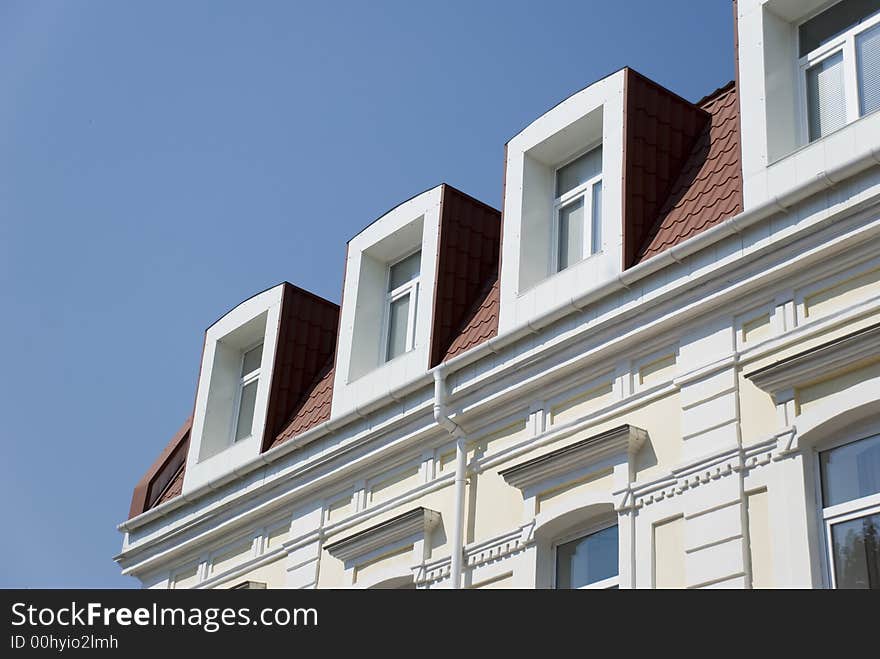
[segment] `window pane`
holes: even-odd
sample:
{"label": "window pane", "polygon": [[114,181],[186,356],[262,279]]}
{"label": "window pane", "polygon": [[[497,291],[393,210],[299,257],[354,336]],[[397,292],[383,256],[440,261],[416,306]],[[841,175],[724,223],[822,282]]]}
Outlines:
{"label": "window pane", "polygon": [[418,277],[420,269],[421,252],[419,251],[391,266],[390,270],[389,285],[389,291],[393,291],[400,286]]}
{"label": "window pane", "polygon": [[389,312],[389,324],[387,348],[387,355],[386,359],[390,360],[406,352],[407,348],[406,342],[409,316],[410,295],[406,295],[391,302]]}
{"label": "window pane", "polygon": [[262,344],[250,350],[245,353],[244,356],[241,375],[244,376],[260,368],[262,355]]}
{"label": "window pane", "polygon": [[843,53],[836,53],[807,70],[807,93],[809,124],[809,134],[810,142],[844,126],[846,121],[844,93],[843,62]]}
{"label": "window pane", "polygon": [[577,588],[613,577],[618,574],[618,529],[616,525],[598,532],[562,545],[557,548],[556,587],[560,589]]}
{"label": "window pane", "polygon": [[801,25],[800,30],[800,56],[803,57],[841,33],[854,26],[878,11],[878,0],[843,0]]}
{"label": "window pane", "polygon": [[602,250],[602,182],[600,181],[594,184],[592,194],[592,218],[591,247],[591,253],[596,254]]}
{"label": "window pane", "polygon": [[243,387],[241,393],[241,398],[235,436],[235,441],[237,441],[251,436],[253,423],[256,396],[258,380],[254,380]]}
{"label": "window pane", "polygon": [[590,179],[600,174],[602,170],[602,148],[599,147],[585,154],[557,171],[556,196],[558,198]]}
{"label": "window pane", "polygon": [[838,588],[855,589],[880,589],[880,513],[833,525],[832,538],[836,583]]}
{"label": "window pane", "polygon": [[860,105],[860,115],[866,115],[880,108],[880,24],[859,36],[856,43]]}
{"label": "window pane", "polygon": [[558,233],[558,272],[579,261],[583,258],[584,200],[582,196],[576,201],[563,207],[559,210]]}
{"label": "window pane", "polygon": [[880,434],[872,437],[861,440],[824,452],[820,454],[823,491],[823,502],[826,507],[849,501],[880,492]]}

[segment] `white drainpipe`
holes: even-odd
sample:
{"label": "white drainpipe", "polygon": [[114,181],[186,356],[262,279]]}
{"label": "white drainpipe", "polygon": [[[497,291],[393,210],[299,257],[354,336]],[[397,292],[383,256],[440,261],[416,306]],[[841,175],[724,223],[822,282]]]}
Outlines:
{"label": "white drainpipe", "polygon": [[462,578],[463,540],[465,489],[467,479],[466,466],[466,438],[464,432],[448,415],[447,405],[446,370],[442,365],[433,370],[435,387],[434,404],[434,417],[437,423],[447,431],[456,440],[456,454],[454,488],[455,503],[451,545],[451,567],[450,571],[451,585],[452,589],[460,589]]}

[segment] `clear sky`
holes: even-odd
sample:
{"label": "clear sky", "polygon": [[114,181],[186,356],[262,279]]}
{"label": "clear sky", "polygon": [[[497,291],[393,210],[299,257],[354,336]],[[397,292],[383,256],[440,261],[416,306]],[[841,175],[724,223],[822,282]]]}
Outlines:
{"label": "clear sky", "polygon": [[5,375],[0,381],[0,587],[133,587],[112,560],[122,543],[115,526],[127,516],[132,488],[192,409],[203,331],[220,315],[254,293],[285,280],[339,302],[346,240],[398,202],[443,181],[500,208],[504,142],[551,106],[595,80],[627,64],[692,101],[733,79],[734,62],[731,0],[385,2],[1,0],[0,20],[0,343],[5,349]]}

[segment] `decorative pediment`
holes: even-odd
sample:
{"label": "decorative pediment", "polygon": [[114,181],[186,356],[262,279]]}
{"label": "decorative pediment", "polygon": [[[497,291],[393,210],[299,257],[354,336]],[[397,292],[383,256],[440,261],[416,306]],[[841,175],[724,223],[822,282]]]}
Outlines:
{"label": "decorative pediment", "polygon": [[868,359],[880,357],[880,324],[876,324],[798,354],[744,375],[761,389],[776,397],[779,392],[788,391],[796,387],[828,377],[846,370]]}
{"label": "decorative pediment", "polygon": [[509,484],[521,490],[581,468],[618,456],[623,460],[627,460],[634,456],[647,438],[647,431],[629,425],[623,425],[504,470],[499,473]]}
{"label": "decorative pediment", "polygon": [[343,539],[332,543],[325,547],[330,554],[348,564],[361,562],[359,560],[377,551],[408,539],[416,537],[424,538],[440,523],[441,517],[439,513],[423,507],[419,507]]}

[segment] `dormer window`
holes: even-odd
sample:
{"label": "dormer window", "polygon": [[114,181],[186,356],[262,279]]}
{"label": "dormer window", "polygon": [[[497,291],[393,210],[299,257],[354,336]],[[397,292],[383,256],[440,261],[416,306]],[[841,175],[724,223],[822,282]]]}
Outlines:
{"label": "dormer window", "polygon": [[385,305],[384,358],[386,362],[413,349],[414,345],[419,280],[421,259],[421,251],[417,251],[409,256],[391,265],[388,270],[388,281]]}
{"label": "dormer window", "polygon": [[584,153],[556,170],[556,183],[554,207],[554,237],[552,243],[555,248],[551,264],[554,272],[559,272],[601,250],[602,146]]}
{"label": "dormer window", "polygon": [[805,106],[805,128],[808,141],[812,142],[841,128],[847,124],[880,108],[880,14],[875,0],[843,0],[799,26],[799,61]]}
{"label": "dormer window", "polygon": [[263,348],[263,343],[260,344],[244,352],[242,359],[241,374],[236,401],[236,419],[234,441],[239,441],[251,437],[253,433],[253,425],[257,391],[258,387]]}

